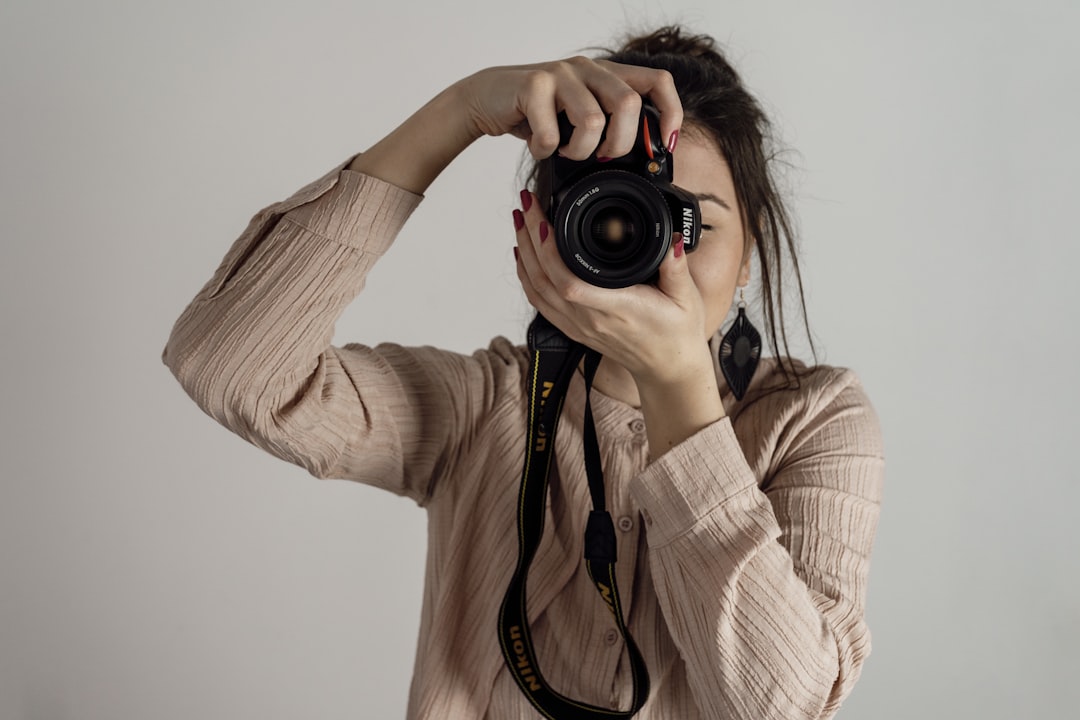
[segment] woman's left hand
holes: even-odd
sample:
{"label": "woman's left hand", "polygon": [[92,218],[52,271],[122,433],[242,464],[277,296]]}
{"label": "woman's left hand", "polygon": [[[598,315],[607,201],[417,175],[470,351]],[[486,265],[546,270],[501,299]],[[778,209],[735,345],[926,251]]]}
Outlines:
{"label": "woman's left hand", "polygon": [[650,458],[655,459],[726,414],[717,387],[707,342],[704,301],[690,273],[681,236],[676,236],[660,268],[656,285],[641,284],[619,289],[598,288],[577,277],[565,265],[557,249],[552,229],[533,194],[521,191],[522,210],[515,210],[517,273],[529,302],[569,338],[587,346],[628,370],[637,385],[642,413],[646,424]]}
{"label": "woman's left hand", "polygon": [[659,269],[659,279],[655,285],[643,284],[617,289],[596,287],[579,278],[566,267],[556,247],[552,227],[543,214],[535,195],[522,190],[522,211],[514,210],[514,222],[517,234],[517,273],[529,302],[568,337],[593,349],[627,369],[640,387],[644,384],[660,387],[686,380],[690,373],[702,372],[702,359],[708,357],[704,307],[702,297],[690,274],[681,236],[677,235]]}

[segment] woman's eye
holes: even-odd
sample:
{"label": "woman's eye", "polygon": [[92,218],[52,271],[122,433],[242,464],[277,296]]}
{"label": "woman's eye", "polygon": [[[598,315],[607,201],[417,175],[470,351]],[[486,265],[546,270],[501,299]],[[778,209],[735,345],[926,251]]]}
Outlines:
{"label": "woman's eye", "polygon": [[714,226],[706,224],[702,224],[701,226],[702,232],[706,232],[714,230]]}

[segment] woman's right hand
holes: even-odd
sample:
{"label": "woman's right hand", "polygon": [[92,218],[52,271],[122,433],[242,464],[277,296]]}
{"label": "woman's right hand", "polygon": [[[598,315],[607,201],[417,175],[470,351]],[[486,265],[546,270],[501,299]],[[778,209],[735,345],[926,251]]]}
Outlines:
{"label": "woman's right hand", "polygon": [[[684,116],[672,77],[667,71],[578,57],[533,65],[487,68],[456,82],[426,104],[383,139],[355,158],[349,169],[368,174],[421,195],[446,166],[471,143],[483,135],[497,136],[510,133],[527,141],[532,156],[540,160],[559,150],[564,156],[578,161],[588,158],[594,149],[599,157],[617,158],[631,152],[636,139],[642,94],[648,96],[660,112],[660,128],[669,150],[673,149]],[[564,110],[575,129],[567,145],[560,149],[557,114]],[[599,143],[606,125],[608,130],[603,142]]]}
{"label": "woman's right hand", "polygon": [[[575,129],[568,144],[559,151],[563,156],[576,160],[586,159],[595,150],[599,157],[621,157],[632,150],[636,138],[642,95],[647,95],[660,111],[662,137],[666,138],[669,149],[673,147],[684,116],[671,75],[667,71],[575,56],[568,59],[531,65],[487,68],[459,81],[454,87],[464,104],[467,126],[473,136],[512,134],[527,141],[530,152],[537,159],[546,158],[559,149],[560,135],[557,120],[557,113],[564,110]],[[608,134],[599,143],[606,126]]]}

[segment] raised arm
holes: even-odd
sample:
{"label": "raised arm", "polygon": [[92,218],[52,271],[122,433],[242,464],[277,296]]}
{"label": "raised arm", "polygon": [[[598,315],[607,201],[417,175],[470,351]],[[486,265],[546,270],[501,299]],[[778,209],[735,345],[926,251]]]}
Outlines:
{"label": "raised arm", "polygon": [[[458,154],[481,136],[511,134],[526,141],[534,158],[543,159],[560,149],[557,113],[564,110],[575,129],[562,154],[582,160],[595,151],[598,156],[618,157],[630,151],[634,141],[641,95],[649,95],[661,112],[661,133],[667,138],[678,130],[682,122],[682,110],[669,73],[663,71],[578,57],[545,63],[488,68],[463,79],[438,95],[394,131],[351,163],[350,169],[377,177],[415,193],[422,193]],[[606,139],[600,139],[611,117]]]}
{"label": "raised arm", "polygon": [[[366,152],[349,159],[287,199],[258,211],[212,276],[176,321],[161,358],[204,412],[250,442],[321,477],[343,477],[366,481],[424,502],[441,472],[447,472],[455,452],[504,383],[517,382],[512,358],[506,347],[468,357],[426,349],[330,345],[336,320],[363,287],[374,262],[386,251],[432,180],[478,136],[512,133],[526,140],[535,156],[548,156],[558,145],[556,114],[562,108],[581,125],[564,151],[585,156],[596,146],[607,106],[626,93],[646,92],[656,85],[658,105],[669,108],[665,123],[681,121],[673,89],[657,83],[659,72],[576,59],[532,66],[489,68],[453,84]],[[617,153],[626,139],[610,133],[605,145]]]}

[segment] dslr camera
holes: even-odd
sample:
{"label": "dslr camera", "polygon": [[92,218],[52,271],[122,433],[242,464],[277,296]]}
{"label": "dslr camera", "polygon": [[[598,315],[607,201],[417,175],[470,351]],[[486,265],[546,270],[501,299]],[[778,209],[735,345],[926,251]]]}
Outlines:
{"label": "dslr camera", "polygon": [[[555,154],[548,159],[547,186],[539,188],[549,197],[548,207],[557,247],[564,262],[578,276],[596,287],[617,288],[655,281],[659,268],[671,245],[674,233],[681,233],[686,252],[696,249],[701,232],[701,214],[697,197],[672,184],[673,168],[672,156],[662,142],[658,110],[643,100],[635,145],[629,154],[601,164],[594,155],[583,161],[574,161]],[[561,146],[569,141],[573,128],[564,113],[559,113]]]}

